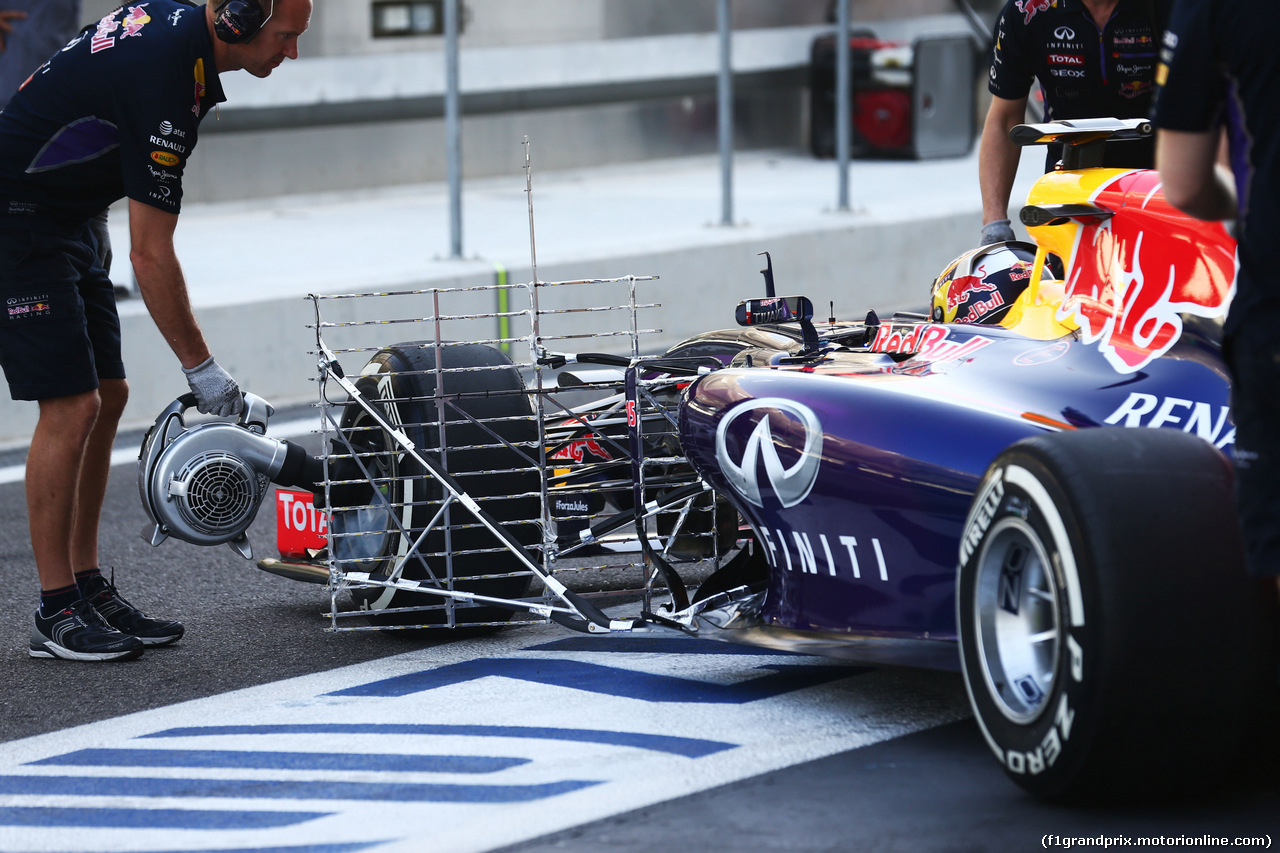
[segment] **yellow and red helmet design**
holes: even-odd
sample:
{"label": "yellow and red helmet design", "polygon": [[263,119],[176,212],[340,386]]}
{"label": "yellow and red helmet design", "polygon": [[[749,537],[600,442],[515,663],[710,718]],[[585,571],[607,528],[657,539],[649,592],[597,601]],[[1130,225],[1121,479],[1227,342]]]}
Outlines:
{"label": "yellow and red helmet design", "polygon": [[930,314],[933,322],[997,325],[1031,282],[1037,249],[1031,244],[1012,241],[991,244],[968,251],[949,264],[935,281],[932,288]]}

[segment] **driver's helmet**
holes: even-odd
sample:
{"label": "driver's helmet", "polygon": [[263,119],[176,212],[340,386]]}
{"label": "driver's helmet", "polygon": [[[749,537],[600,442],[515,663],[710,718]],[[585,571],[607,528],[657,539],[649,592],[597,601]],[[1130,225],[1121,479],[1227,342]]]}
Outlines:
{"label": "driver's helmet", "polygon": [[1014,302],[1030,284],[1036,252],[1036,246],[1027,242],[1010,241],[990,244],[968,251],[947,266],[932,285],[931,319],[936,322],[996,325],[1008,313]]}

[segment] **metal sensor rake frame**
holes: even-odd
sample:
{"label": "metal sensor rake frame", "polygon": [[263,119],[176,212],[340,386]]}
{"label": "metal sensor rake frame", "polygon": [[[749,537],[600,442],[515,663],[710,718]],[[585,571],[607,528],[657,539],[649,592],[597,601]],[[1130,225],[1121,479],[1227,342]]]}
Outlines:
{"label": "metal sensor rake frame", "polygon": [[[714,501],[707,507],[697,505],[706,488],[674,446],[675,402],[680,381],[658,357],[642,355],[642,339],[661,333],[661,329],[640,327],[640,314],[662,305],[638,300],[638,287],[657,278],[644,276],[545,282],[538,279],[532,209],[532,178],[526,153],[533,282],[391,292],[312,295],[323,443],[335,451],[325,458],[325,507],[331,631],[498,625],[552,620],[589,633],[637,630],[655,622],[692,629],[693,614],[708,603],[690,608],[682,580],[667,560],[672,543],[691,529],[690,518],[710,516],[710,531],[691,534],[709,539],[708,561],[720,563]],[[421,424],[395,423],[402,399],[371,400],[343,370],[339,356],[378,352],[382,347],[359,344],[360,335],[398,325],[425,326],[431,331],[418,345],[433,350],[430,405],[437,418]],[[445,367],[447,349],[464,344],[482,344],[505,351],[525,379],[526,394],[537,438],[519,442],[503,436],[503,425],[470,416],[466,403],[479,393],[467,389],[469,375],[487,367]],[[611,619],[586,594],[573,591],[560,578],[592,569],[562,565],[562,559],[603,543],[639,551],[644,578],[640,613],[633,618]],[[485,506],[532,494],[472,496],[466,486],[470,475],[503,476],[503,471],[474,472],[452,467],[449,458],[498,447],[524,471],[537,471],[539,516],[514,523],[537,524],[537,543],[521,543]],[[334,487],[352,483],[333,479],[334,463],[339,458],[353,459],[373,499],[357,509],[382,513],[389,527],[366,533],[335,533],[334,514],[354,509],[333,506]],[[428,594],[439,603],[394,608],[398,624],[350,624],[367,612],[339,607],[343,592],[370,588]],[[393,500],[389,480],[373,469],[388,456],[413,463],[421,480],[434,482],[440,498],[421,503]],[[383,570],[370,573],[342,556],[342,536],[388,535],[402,543]],[[537,580],[542,588],[533,596],[510,598],[457,589],[457,583],[522,574]],[[322,304],[348,299],[367,305],[386,299],[410,315],[388,319],[325,319]],[[515,572],[456,577],[453,566],[460,553],[514,556]],[[461,527],[486,530],[489,545],[462,553],[451,546],[454,510],[465,510],[472,520]],[[355,405],[385,445],[373,450],[358,448],[340,418]],[[551,382],[550,372],[572,364],[607,367],[567,388]],[[491,606],[525,614],[508,622],[466,621],[466,607]],[[551,500],[576,495],[591,507],[576,516],[553,517]],[[594,440],[606,459],[582,463],[549,451],[586,446]],[[627,356],[557,351],[587,341],[613,349],[621,341]],[[448,434],[464,425],[479,444],[450,447]],[[407,507],[431,514],[429,522],[405,524],[401,517]],[[417,447],[409,432],[437,437],[437,447]],[[444,548],[423,554],[430,535],[443,534]],[[664,589],[671,601],[656,617],[654,603]],[[594,396],[588,404],[571,402],[585,392]],[[659,514],[668,520],[666,530],[654,529]],[[516,294],[524,294],[524,306],[511,308]],[[404,577],[409,565],[423,578]],[[600,328],[613,317],[620,328]],[[411,613],[433,614],[417,623]],[[331,383],[344,393],[331,398]]]}

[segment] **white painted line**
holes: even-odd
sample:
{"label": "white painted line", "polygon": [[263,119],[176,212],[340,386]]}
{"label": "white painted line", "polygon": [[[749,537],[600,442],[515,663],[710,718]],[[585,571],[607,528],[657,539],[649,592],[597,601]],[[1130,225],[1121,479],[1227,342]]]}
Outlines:
{"label": "white painted line", "polygon": [[[0,745],[0,849],[119,852],[177,849],[351,848],[380,843],[402,851],[486,851],[752,776],[918,731],[968,716],[964,692],[954,688],[953,674],[863,667],[814,657],[790,656],[665,635],[585,638],[550,625],[508,630],[490,638],[460,641]],[[182,646],[167,653],[179,667]]]}
{"label": "white painted line", "polygon": [[[320,421],[318,417],[287,421],[276,424],[269,424],[268,436],[279,439],[292,438],[317,432],[320,428]],[[111,456],[111,465],[137,464],[140,446],[139,447],[114,449]],[[0,467],[0,485],[24,481],[25,476],[25,464]]]}

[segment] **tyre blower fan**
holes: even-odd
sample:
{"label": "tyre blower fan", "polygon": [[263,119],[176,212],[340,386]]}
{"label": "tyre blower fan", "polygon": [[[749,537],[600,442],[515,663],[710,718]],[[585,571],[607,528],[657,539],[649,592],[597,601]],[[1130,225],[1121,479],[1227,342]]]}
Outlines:
{"label": "tyre blower fan", "polygon": [[167,407],[144,437],[139,458],[139,488],[142,504],[152,523],[142,531],[143,538],[155,547],[169,537],[201,545],[228,544],[246,559],[253,558],[246,531],[256,517],[270,482],[314,490],[323,477],[323,466],[298,444],[266,437],[267,419],[275,410],[261,397],[245,392],[243,410],[237,422],[209,422],[188,428],[182,415],[197,402],[192,394],[184,394]]}

